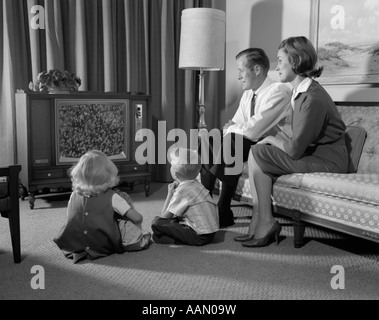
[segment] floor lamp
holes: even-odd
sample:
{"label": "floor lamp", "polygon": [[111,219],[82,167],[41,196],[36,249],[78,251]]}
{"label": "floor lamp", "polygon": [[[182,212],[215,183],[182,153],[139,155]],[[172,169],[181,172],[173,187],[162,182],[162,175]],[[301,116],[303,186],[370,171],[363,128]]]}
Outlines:
{"label": "floor lamp", "polygon": [[179,69],[199,70],[199,99],[198,104],[199,120],[197,126],[199,130],[206,129],[205,116],[204,89],[204,71],[217,71],[224,70],[225,60],[226,17],[224,11],[210,8],[191,8],[182,11],[180,44]]}

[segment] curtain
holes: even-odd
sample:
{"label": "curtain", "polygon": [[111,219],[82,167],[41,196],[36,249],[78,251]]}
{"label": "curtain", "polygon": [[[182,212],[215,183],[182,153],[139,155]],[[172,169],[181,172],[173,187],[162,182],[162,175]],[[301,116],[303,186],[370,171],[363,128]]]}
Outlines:
{"label": "curtain", "polygon": [[[149,110],[152,128],[155,132],[159,121],[166,121],[167,132],[174,128],[180,128],[188,132],[196,127],[197,118],[196,103],[196,94],[197,78],[195,72],[178,70],[181,12],[184,8],[199,7],[215,7],[217,0],[2,0],[0,7],[0,47],[0,167],[17,162],[16,145],[15,91],[19,89],[27,91],[29,82],[35,79],[39,72],[55,68],[72,72],[79,76],[82,81],[79,91],[144,93],[150,95]],[[224,97],[222,85],[224,75],[222,71],[206,77],[206,85],[210,108],[207,111],[207,123],[209,127],[219,126],[216,108],[223,102]],[[170,181],[168,166],[158,165],[153,181]],[[40,28],[35,28],[36,22]]]}
{"label": "curtain", "polygon": [[15,96],[16,88],[25,88],[23,79],[28,79],[29,75],[28,52],[27,42],[25,40],[29,36],[26,34],[28,17],[27,17],[24,3],[20,1],[3,0],[0,5],[0,14],[1,18],[0,23],[0,166],[6,166],[14,163],[15,159],[16,140],[15,127],[16,120],[15,109]]}

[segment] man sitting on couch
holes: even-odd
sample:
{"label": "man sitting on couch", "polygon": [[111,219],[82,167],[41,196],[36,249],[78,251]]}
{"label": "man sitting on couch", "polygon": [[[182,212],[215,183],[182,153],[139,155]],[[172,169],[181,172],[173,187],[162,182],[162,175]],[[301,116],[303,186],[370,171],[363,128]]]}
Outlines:
{"label": "man sitting on couch", "polygon": [[[230,208],[231,201],[237,185],[241,173],[234,175],[226,174],[225,168],[229,162],[223,159],[223,148],[228,148],[229,154],[238,153],[234,151],[235,145],[236,135],[243,135],[243,162],[247,161],[250,147],[266,135],[274,135],[279,131],[280,125],[277,124],[286,117],[292,110],[290,106],[291,91],[287,86],[279,82],[275,82],[268,77],[268,72],[270,68],[270,63],[266,54],[262,49],[256,48],[249,48],[239,53],[236,58],[239,74],[238,79],[242,82],[242,86],[245,91],[241,97],[239,106],[233,118],[223,128],[223,139],[221,150],[218,150],[216,159],[210,161],[209,165],[203,164],[201,172],[201,181],[206,188],[212,193],[216,178],[222,181],[222,188],[218,204],[219,212],[220,227],[226,227],[234,224],[233,212]],[[210,150],[209,154],[214,154]],[[227,138],[226,135],[232,135]]]}

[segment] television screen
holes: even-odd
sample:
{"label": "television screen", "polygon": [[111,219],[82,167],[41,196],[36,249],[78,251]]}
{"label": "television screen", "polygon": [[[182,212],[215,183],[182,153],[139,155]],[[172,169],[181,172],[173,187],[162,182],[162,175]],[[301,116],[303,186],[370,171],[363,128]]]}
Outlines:
{"label": "television screen", "polygon": [[88,151],[95,149],[100,150],[106,154],[111,160],[129,160],[128,153],[128,141],[129,119],[128,104],[127,100],[86,100],[58,99],[55,101],[56,123],[56,160],[57,164],[65,164],[77,162],[81,156]]}

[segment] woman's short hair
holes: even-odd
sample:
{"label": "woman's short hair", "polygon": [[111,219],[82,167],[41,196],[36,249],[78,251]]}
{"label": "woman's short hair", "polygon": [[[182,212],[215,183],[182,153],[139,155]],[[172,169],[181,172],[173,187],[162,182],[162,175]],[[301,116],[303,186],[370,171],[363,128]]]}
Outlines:
{"label": "woman's short hair", "polygon": [[270,68],[270,62],[268,57],[263,49],[257,48],[249,48],[244,50],[237,54],[236,59],[237,60],[245,55],[246,59],[246,66],[249,70],[253,70],[254,66],[258,64],[262,67],[265,72],[268,72]]}
{"label": "woman's short hair", "polygon": [[310,77],[315,78],[320,76],[323,70],[323,67],[317,67],[317,53],[313,45],[307,38],[303,36],[297,37],[290,37],[282,41],[280,45],[279,44],[279,49],[283,49],[286,54],[288,55],[289,61],[293,66],[292,68],[295,74],[306,77]]}
{"label": "woman's short hair", "polygon": [[79,160],[69,171],[72,181],[72,190],[82,195],[88,197],[95,196],[117,185],[119,181],[118,170],[115,164],[102,152],[98,150],[90,150],[79,159]]}

